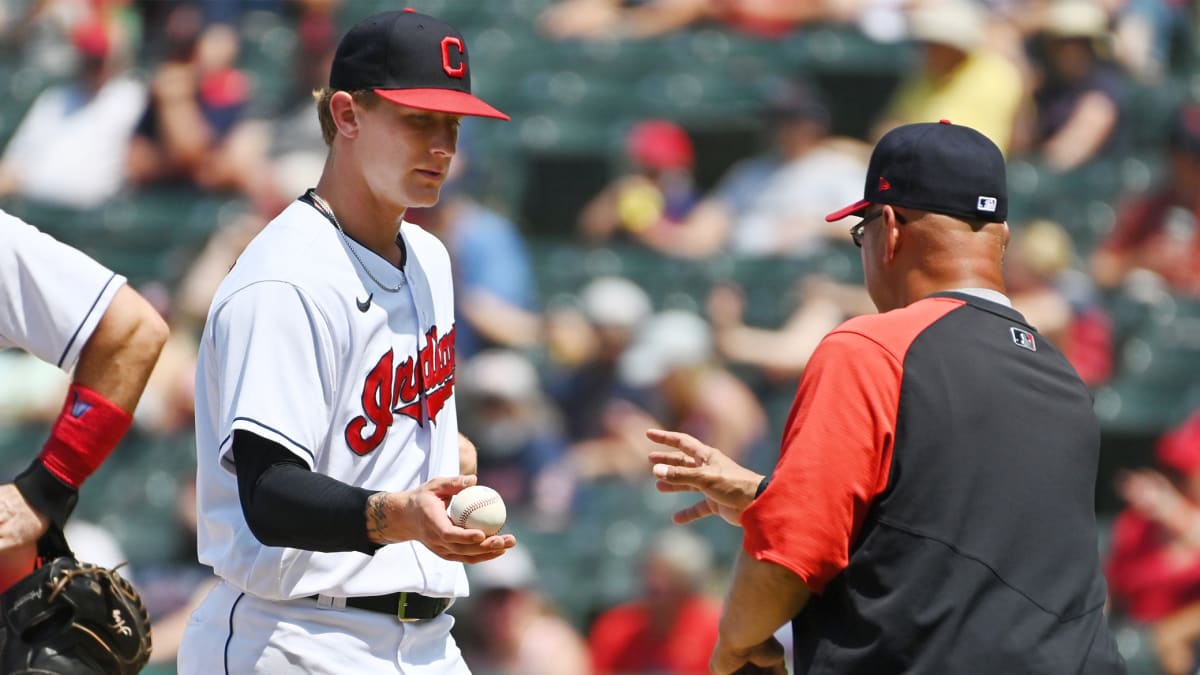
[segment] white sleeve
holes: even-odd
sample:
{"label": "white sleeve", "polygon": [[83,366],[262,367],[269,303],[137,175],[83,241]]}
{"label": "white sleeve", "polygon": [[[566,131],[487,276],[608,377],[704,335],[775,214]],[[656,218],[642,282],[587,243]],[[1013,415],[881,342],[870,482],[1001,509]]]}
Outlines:
{"label": "white sleeve", "polygon": [[[246,430],[284,446],[312,468],[329,431],[335,387],[334,350],[328,321],[312,298],[293,285],[279,281],[261,281],[236,291],[213,314],[209,339],[216,374],[222,438],[238,430]],[[225,456],[232,444],[223,444],[222,462],[232,459]]]}
{"label": "white sleeve", "polygon": [[0,347],[17,346],[66,371],[74,367],[84,346],[125,280],[78,250],[60,242],[13,216],[0,211]]}

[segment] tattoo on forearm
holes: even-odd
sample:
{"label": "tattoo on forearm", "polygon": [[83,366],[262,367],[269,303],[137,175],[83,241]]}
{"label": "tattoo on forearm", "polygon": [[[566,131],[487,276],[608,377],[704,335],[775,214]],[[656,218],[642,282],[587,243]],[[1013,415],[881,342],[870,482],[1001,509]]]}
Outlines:
{"label": "tattoo on forearm", "polygon": [[369,539],[378,543],[387,543],[388,540],[384,533],[388,525],[387,515],[385,507],[386,497],[386,492],[378,492],[367,498],[367,532]]}

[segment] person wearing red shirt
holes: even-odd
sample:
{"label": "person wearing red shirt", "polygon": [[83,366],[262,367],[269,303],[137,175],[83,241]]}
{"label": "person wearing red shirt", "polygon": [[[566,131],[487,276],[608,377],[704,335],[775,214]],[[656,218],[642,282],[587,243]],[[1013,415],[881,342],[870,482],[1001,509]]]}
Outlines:
{"label": "person wearing red shirt", "polygon": [[595,622],[588,638],[595,675],[630,673],[662,673],[703,675],[708,673],[708,657],[716,643],[720,610],[719,604],[702,593],[701,588],[711,572],[711,551],[705,541],[681,530],[670,530],[654,537],[655,543],[644,560],[642,572],[643,586],[641,597],[603,612]]}
{"label": "person wearing red shirt", "polygon": [[1187,420],[1161,437],[1156,450],[1157,463],[1162,470],[1140,469],[1125,472],[1118,477],[1117,490],[1129,505],[1117,518],[1113,528],[1113,540],[1106,566],[1113,606],[1136,622],[1149,627],[1154,636],[1154,648],[1162,670],[1170,674],[1195,672],[1195,649],[1200,643],[1200,410],[1196,410]]}

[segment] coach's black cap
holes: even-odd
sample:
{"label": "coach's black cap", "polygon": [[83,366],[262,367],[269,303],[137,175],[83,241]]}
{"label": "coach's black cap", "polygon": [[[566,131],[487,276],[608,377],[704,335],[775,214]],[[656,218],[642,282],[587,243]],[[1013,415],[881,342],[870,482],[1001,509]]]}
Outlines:
{"label": "coach's black cap", "polygon": [[508,120],[508,116],[471,94],[467,47],[462,35],[454,28],[440,19],[407,9],[373,15],[353,26],[343,37],[336,50],[331,69],[329,85],[332,89],[345,91],[368,89],[395,103],[419,109]]}
{"label": "coach's black cap", "polygon": [[998,147],[984,135],[973,129],[943,120],[939,123],[924,123],[905,125],[888,132],[877,144],[870,159],[863,200],[825,216],[831,222],[852,215],[860,215],[870,204],[886,204],[923,210],[968,219],[1003,222],[1007,219],[1007,190],[1005,160]]}

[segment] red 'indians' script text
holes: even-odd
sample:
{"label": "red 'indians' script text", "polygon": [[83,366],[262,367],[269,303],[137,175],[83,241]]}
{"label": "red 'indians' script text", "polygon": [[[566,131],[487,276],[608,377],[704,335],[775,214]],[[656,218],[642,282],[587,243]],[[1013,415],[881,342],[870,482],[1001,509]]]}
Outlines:
{"label": "red 'indians' script text", "polygon": [[406,415],[423,426],[426,418],[433,423],[453,391],[455,364],[455,327],[440,338],[434,325],[425,336],[426,343],[416,354],[396,364],[393,350],[389,349],[366,375],[361,396],[363,414],[352,419],[345,429],[345,439],[352,450],[359,455],[369,454],[381,444],[396,415]]}

